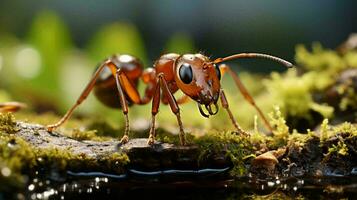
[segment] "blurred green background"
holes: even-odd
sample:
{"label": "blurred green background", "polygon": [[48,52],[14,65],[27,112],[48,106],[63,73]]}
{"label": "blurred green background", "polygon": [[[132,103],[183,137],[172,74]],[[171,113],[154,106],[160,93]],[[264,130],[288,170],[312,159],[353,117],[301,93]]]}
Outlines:
{"label": "blurred green background", "polygon": [[[29,104],[28,110],[39,113],[50,112],[61,115],[73,104],[90,78],[95,66],[106,57],[114,53],[128,53],[139,57],[148,68],[163,53],[174,52],[178,53],[201,52],[214,58],[241,52],[260,52],[272,54],[293,61],[296,44],[310,44],[314,41],[319,41],[327,48],[334,48],[347,38],[350,33],[357,31],[357,23],[356,1],[307,0],[290,2],[279,0],[268,1],[206,1],[202,0],[192,1],[166,1],[110,0],[104,1],[82,0],[71,1],[67,0],[55,0],[51,1],[1,0],[0,5],[0,102],[15,100]],[[76,116],[84,115],[109,119],[120,128],[123,123],[121,113],[103,106],[91,95],[76,112]],[[208,120],[201,118],[195,104],[192,102],[182,106],[184,124],[194,127],[218,127],[228,119],[223,112]],[[254,110],[245,103],[228,77],[224,81],[223,85],[235,109],[235,114],[239,122],[250,125],[247,121],[253,121]],[[238,70],[265,73],[285,70],[273,62],[258,60],[245,60],[231,63]],[[243,73],[241,77],[253,94],[264,89],[262,83],[255,81],[261,76]],[[150,105],[140,107],[136,106],[130,110],[130,117],[137,119],[150,119]],[[168,107],[162,106],[159,122],[175,121]],[[267,113],[274,105],[264,107]],[[253,113],[248,118],[245,113]]]}

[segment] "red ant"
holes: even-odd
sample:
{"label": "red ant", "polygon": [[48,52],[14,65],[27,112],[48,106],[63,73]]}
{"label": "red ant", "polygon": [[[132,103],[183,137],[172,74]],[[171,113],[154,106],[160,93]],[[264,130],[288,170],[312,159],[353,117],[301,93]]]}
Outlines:
{"label": "red ant", "polygon": [[[125,118],[125,131],[120,143],[126,143],[129,139],[129,130],[128,107],[134,104],[146,104],[152,101],[152,107],[151,111],[152,115],[150,132],[148,140],[148,144],[153,144],[155,139],[155,116],[159,112],[160,98],[163,104],[169,104],[172,112],[176,115],[180,131],[179,135],[180,139],[181,145],[185,145],[185,135],[181,119],[179,105],[185,103],[189,97],[198,103],[198,107],[202,116],[207,117],[214,115],[218,112],[218,107],[217,102],[220,97],[223,109],[226,109],[233,124],[239,133],[244,135],[248,135],[238,124],[229,108],[226,96],[220,84],[221,77],[224,72],[228,72],[233,78],[240,91],[244,97],[257,111],[267,127],[271,132],[272,129],[264,115],[248,92],[235,72],[226,65],[217,65],[220,63],[234,59],[247,58],[260,58],[269,59],[280,63],[289,68],[294,65],[280,58],[269,55],[257,53],[242,53],[233,55],[223,58],[218,58],[212,61],[207,57],[201,54],[186,54],[182,55],[171,53],[163,55],[155,62],[154,67],[143,70],[141,61],[133,56],[124,54],[122,55],[114,55],[104,61],[96,70],[90,81],[80,96],[77,101],[57,123],[47,126],[48,131],[52,131],[61,125],[69,118],[76,107],[82,103],[93,89],[96,96],[101,102],[108,106],[115,108],[121,108]],[[137,87],[140,78],[147,85],[144,96],[140,97]],[[180,89],[185,95],[178,100],[172,95]],[[206,108],[206,112],[203,110],[202,106]]]}

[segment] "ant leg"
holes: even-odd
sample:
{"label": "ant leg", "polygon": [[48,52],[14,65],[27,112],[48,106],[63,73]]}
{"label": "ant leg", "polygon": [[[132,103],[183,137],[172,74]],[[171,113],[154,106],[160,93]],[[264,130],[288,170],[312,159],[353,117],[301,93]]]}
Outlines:
{"label": "ant leg", "polygon": [[220,97],[222,105],[223,108],[226,109],[233,124],[237,130],[239,134],[247,136],[250,134],[248,133],[241,128],[235,119],[230,109],[229,110],[229,105],[227,99],[223,90],[222,88],[220,92]]}
{"label": "ant leg", "polygon": [[256,104],[253,98],[249,93],[245,87],[236,73],[227,65],[220,65],[222,71],[227,71],[233,78],[238,88],[242,94],[245,99],[256,109],[261,118],[262,118],[265,125],[271,133],[273,130],[268,121],[261,110],[260,109]]}
{"label": "ant leg", "polygon": [[156,135],[155,126],[155,119],[157,112],[158,114],[160,103],[160,86],[159,81],[158,79],[155,89],[155,91],[152,102],[152,118],[150,132],[148,140],[148,142],[146,142],[150,145],[154,143]]}
{"label": "ant leg", "polygon": [[[129,79],[124,72],[119,69],[115,71],[116,75],[116,83],[118,91],[119,92],[120,102],[125,119],[125,130],[124,135],[120,141],[120,143],[127,143],[129,140],[129,135],[130,129],[128,115],[128,105],[123,91],[126,91],[125,92],[131,100],[133,102],[136,104],[146,104],[153,94],[153,90],[152,85],[148,84],[144,98],[141,99],[138,90],[134,87]],[[150,133],[154,133],[149,135],[153,135],[154,136],[148,138],[151,138],[153,144],[155,134],[155,130],[154,128],[154,132],[150,131]],[[151,123],[155,124],[155,116],[153,116],[153,122]],[[158,91],[160,92],[160,87]],[[156,115],[157,111],[155,114]]]}
{"label": "ant leg", "polygon": [[178,105],[186,103],[190,100],[189,96],[185,95],[183,96],[178,99],[177,100],[177,104],[180,104]]}
{"label": "ant leg", "polygon": [[180,111],[177,103],[174,96],[173,95],[169,89],[169,88],[163,74],[159,74],[159,76],[160,86],[163,92],[163,93],[168,101],[171,109],[174,114],[176,115],[180,130],[180,134],[179,134],[181,145],[185,145],[185,134],[184,132],[180,114]]}
{"label": "ant leg", "polygon": [[97,79],[104,68],[105,67],[110,65],[107,64],[113,63],[109,60],[108,60],[104,62],[103,63],[96,71],[92,77],[90,81],[85,88],[76,102],[66,113],[57,123],[49,125],[47,125],[47,130],[50,132],[54,131],[57,128],[62,125],[65,121],[69,119],[73,112],[87,97],[93,88]]}
{"label": "ant leg", "polygon": [[23,108],[26,108],[26,104],[18,102],[3,102],[5,103],[0,103],[0,113],[11,112],[15,112]]}
{"label": "ant leg", "polygon": [[[130,129],[128,115],[128,106],[127,101],[125,98],[125,97],[122,86],[123,85],[123,75],[124,75],[120,69],[120,68],[116,70],[115,74],[116,74],[115,78],[120,100],[121,107],[124,115],[125,121],[125,127],[124,134],[120,141],[121,144],[125,144],[126,143],[129,141],[129,133]],[[113,70],[115,69],[113,68],[112,68]]]}

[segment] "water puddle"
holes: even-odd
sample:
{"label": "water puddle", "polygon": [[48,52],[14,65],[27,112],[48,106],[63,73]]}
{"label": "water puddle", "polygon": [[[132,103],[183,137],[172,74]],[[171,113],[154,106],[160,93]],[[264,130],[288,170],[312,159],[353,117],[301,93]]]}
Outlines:
{"label": "water puddle", "polygon": [[251,176],[232,179],[228,177],[227,169],[204,169],[200,170],[167,170],[148,172],[137,170],[130,170],[127,174],[117,175],[100,172],[67,172],[65,175],[55,174],[49,178],[41,177],[37,177],[30,180],[26,192],[22,195],[27,199],[105,199],[103,198],[114,199],[127,198],[134,199],[138,198],[153,199],[238,199],[244,198],[249,199],[261,198],[276,199],[289,199],[302,198],[306,199],[345,198],[353,199],[357,193],[357,176],[348,177],[334,176],[317,178],[305,177],[301,178],[287,177],[276,177],[265,180],[255,179]]}

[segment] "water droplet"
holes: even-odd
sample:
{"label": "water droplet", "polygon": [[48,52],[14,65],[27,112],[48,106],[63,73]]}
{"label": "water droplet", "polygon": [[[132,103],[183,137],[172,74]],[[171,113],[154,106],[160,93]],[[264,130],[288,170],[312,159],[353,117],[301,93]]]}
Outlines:
{"label": "water droplet", "polygon": [[34,184],[30,184],[28,187],[29,192],[30,191],[33,191],[35,189],[35,185]]}
{"label": "water droplet", "polygon": [[5,177],[7,177],[11,175],[11,170],[7,167],[3,167],[1,170],[1,174]]}
{"label": "water droplet", "polygon": [[272,187],[276,184],[274,182],[268,181],[267,184],[269,187]]}

